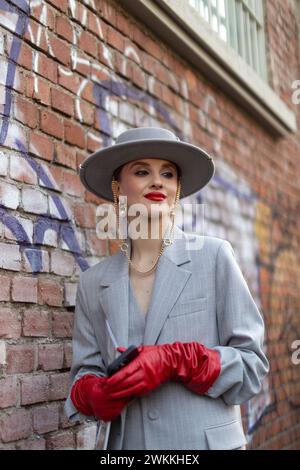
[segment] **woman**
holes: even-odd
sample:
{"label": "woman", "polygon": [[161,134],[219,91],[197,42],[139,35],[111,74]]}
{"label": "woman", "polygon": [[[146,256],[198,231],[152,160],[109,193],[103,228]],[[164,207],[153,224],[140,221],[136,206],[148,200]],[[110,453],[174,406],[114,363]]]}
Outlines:
{"label": "woman", "polygon": [[[181,141],[168,129],[140,127],[123,132],[117,139],[115,145],[96,152],[85,161],[80,170],[81,181],[91,192],[109,201],[114,201],[119,223],[124,216],[129,229],[127,238],[119,236],[121,251],[81,273],[76,299],[71,384],[65,408],[70,421],[74,421],[82,415],[94,417],[104,423],[110,422],[107,449],[244,449],[246,441],[241,422],[240,404],[255,396],[261,389],[262,381],[270,367],[263,351],[264,323],[235,259],[232,247],[228,241],[217,238],[185,233],[174,224],[175,210],[180,197],[185,197],[203,188],[213,176],[214,166],[212,159],[200,148]],[[107,377],[107,367],[114,358],[132,344],[139,345],[139,355],[111,377]],[[146,237],[137,237],[132,209],[136,203],[141,210],[140,225],[146,231]]]}

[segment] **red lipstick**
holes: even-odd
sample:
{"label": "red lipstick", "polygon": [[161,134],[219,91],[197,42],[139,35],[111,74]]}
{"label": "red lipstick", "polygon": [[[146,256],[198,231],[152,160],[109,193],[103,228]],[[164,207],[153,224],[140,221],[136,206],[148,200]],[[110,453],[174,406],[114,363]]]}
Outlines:
{"label": "red lipstick", "polygon": [[145,197],[151,200],[157,201],[161,201],[165,199],[166,197],[167,196],[160,192],[150,192],[146,194]]}

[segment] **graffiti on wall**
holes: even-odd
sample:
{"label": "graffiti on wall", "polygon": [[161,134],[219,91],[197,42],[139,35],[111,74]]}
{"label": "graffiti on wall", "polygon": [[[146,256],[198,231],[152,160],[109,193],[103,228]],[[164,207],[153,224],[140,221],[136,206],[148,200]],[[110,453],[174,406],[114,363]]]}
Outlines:
{"label": "graffiti on wall", "polygon": [[[111,145],[118,134],[129,127],[117,117],[122,113],[140,125],[161,125],[162,121],[183,140],[194,141],[189,104],[189,86],[184,77],[178,77],[169,72],[169,79],[175,88],[182,90],[184,97],[182,101],[183,119],[162,104],[151,92],[155,86],[155,78],[150,76],[147,93],[121,79],[131,58],[138,64],[143,64],[138,51],[133,45],[127,45],[121,57],[121,74],[117,72],[114,58],[104,39],[100,18],[91,12],[96,10],[93,0],[86,0],[84,5],[73,0],[69,0],[70,22],[72,29],[72,46],[69,67],[58,64],[58,74],[74,84],[76,97],[75,102],[76,120],[84,122],[83,96],[92,89],[93,103],[97,110],[97,121],[99,132],[88,130],[87,135],[97,148]],[[22,38],[26,35],[34,46],[32,74],[34,81],[34,91],[38,96],[40,84],[40,50],[43,40],[47,46],[47,55],[55,56],[46,26],[49,5],[39,0],[28,2],[20,0],[17,7],[0,0],[0,22],[12,37],[7,60],[0,58],[0,82],[4,94],[2,99],[0,137],[0,145],[15,150],[37,177],[42,190],[49,198],[48,210],[38,216],[35,221],[32,240],[27,234],[24,221],[14,216],[12,211],[2,203],[0,207],[0,221],[13,234],[19,245],[20,251],[27,259],[34,275],[42,271],[42,249],[47,232],[52,230],[63,243],[64,248],[72,254],[80,270],[85,270],[90,266],[83,254],[72,212],[66,199],[55,193],[57,186],[54,178],[46,164],[30,155],[42,153],[38,147],[29,153],[26,148],[26,138],[21,127],[11,120],[12,112],[13,90],[18,79],[17,68]],[[205,234],[229,239],[233,244],[241,267],[258,306],[264,311],[265,305],[261,304],[259,255],[261,239],[256,231],[259,202],[245,181],[231,169],[222,157],[222,127],[217,125],[219,113],[218,104],[213,96],[206,95],[198,111],[199,124],[212,136],[211,149],[216,156],[216,173],[211,183],[199,193],[184,199],[181,203],[203,203],[207,209]],[[78,46],[82,30],[78,25],[85,26],[91,14],[100,40],[102,63],[84,55]],[[258,425],[259,421],[270,405],[269,386],[266,380],[261,394],[246,404],[249,437]],[[38,19],[38,25],[34,28],[30,20],[30,7]],[[195,215],[190,216],[190,231],[197,231]],[[7,189],[3,186],[1,196]]]}

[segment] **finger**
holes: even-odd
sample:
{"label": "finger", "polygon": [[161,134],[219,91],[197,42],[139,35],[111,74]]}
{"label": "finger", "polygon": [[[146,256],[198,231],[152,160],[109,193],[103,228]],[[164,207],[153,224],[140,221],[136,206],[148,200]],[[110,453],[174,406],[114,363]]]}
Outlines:
{"label": "finger", "polygon": [[111,399],[121,399],[127,397],[141,394],[145,394],[147,391],[144,385],[143,386],[140,382],[130,385],[127,389],[114,392],[110,395]]}
{"label": "finger", "polygon": [[138,364],[135,362],[131,362],[131,363],[124,366],[118,371],[111,376],[107,378],[105,386],[113,386],[118,384],[122,382],[136,372],[139,368]]}
{"label": "finger", "polygon": [[117,384],[112,386],[108,386],[106,389],[106,392],[111,398],[112,394],[117,393],[121,391],[125,391],[128,392],[132,386],[135,386],[136,384],[140,384],[144,383],[144,375],[142,371],[135,371],[137,372],[133,374],[129,377],[123,381]]}
{"label": "finger", "polygon": [[123,380],[116,383],[107,383],[106,386],[106,393],[111,394],[111,393],[126,389],[132,385],[133,384],[142,382],[144,378],[144,375],[142,371],[138,370],[137,370],[131,374],[127,377],[123,379]]}

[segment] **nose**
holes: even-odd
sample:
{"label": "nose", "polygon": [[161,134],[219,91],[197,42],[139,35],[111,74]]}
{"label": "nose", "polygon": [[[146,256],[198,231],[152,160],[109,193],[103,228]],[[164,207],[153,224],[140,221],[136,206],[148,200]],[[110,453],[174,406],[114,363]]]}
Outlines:
{"label": "nose", "polygon": [[151,186],[152,187],[158,188],[162,188],[163,184],[162,183],[160,172],[153,174],[153,180]]}

